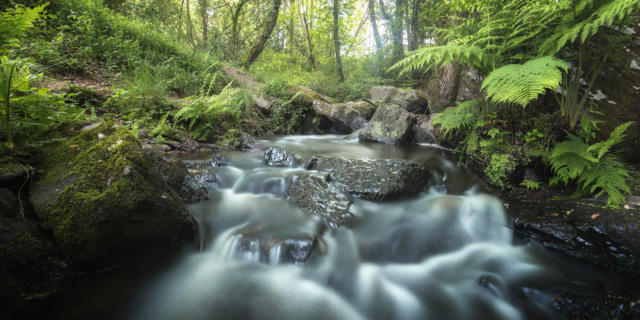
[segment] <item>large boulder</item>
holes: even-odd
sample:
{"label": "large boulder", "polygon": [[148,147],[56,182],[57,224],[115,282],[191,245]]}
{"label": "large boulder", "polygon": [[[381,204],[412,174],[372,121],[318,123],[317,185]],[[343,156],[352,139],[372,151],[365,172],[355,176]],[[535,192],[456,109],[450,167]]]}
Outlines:
{"label": "large boulder", "polygon": [[363,142],[379,142],[398,145],[401,144],[410,144],[414,142],[414,133],[412,129],[415,121],[414,115],[395,104],[384,104],[378,107],[372,118],[359,134],[359,140]]}
{"label": "large boulder", "polygon": [[353,215],[348,211],[352,202],[347,193],[347,188],[343,185],[339,183],[329,181],[328,176],[320,176],[316,174],[306,173],[297,176],[287,189],[286,192],[288,199],[302,209],[305,213],[323,218],[327,221],[330,227],[336,228],[348,222]]}
{"label": "large boulder", "polygon": [[317,115],[324,117],[335,124],[338,130],[336,131],[351,132],[363,128],[372,117],[376,109],[376,107],[364,101],[337,103],[332,104],[317,100],[313,102],[312,108]]}
{"label": "large boulder", "polygon": [[408,89],[401,89],[389,86],[378,86],[370,89],[364,96],[364,98],[378,104],[387,103],[392,103],[398,105],[409,112],[413,113],[422,114],[428,111],[428,99],[424,94],[416,90]]}
{"label": "large boulder", "polygon": [[80,267],[91,269],[99,269],[115,265],[173,245],[193,236],[196,228],[195,223],[176,193],[153,166],[154,160],[142,147],[141,143],[132,132],[116,123],[108,122],[86,130],[51,149],[44,158],[42,164],[43,174],[37,182],[31,185],[31,201],[42,227],[50,231],[64,254]]}
{"label": "large boulder", "polygon": [[432,170],[426,163],[403,160],[358,160],[336,157],[319,157],[312,169],[329,173],[330,180],[346,185],[346,191],[350,194],[370,200],[383,200],[396,198],[417,193],[424,189],[432,177]]}

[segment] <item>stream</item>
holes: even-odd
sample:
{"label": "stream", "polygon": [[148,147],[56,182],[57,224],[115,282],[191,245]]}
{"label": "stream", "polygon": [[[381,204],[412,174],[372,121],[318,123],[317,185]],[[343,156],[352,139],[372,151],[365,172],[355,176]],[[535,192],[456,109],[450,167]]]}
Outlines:
{"label": "stream", "polygon": [[228,165],[216,168],[217,185],[209,191],[210,199],[187,206],[199,224],[199,236],[196,242],[112,271],[83,276],[40,313],[54,319],[550,319],[563,318],[550,305],[560,291],[580,293],[616,291],[625,287],[625,281],[601,270],[559,256],[523,239],[514,238],[504,203],[489,193],[480,180],[442,157],[440,151],[427,145],[405,148],[380,144],[364,144],[339,136],[286,136],[261,141],[264,146],[276,145],[300,157],[327,156],[360,159],[398,159],[428,161],[440,170],[421,193],[383,202],[355,199],[349,210],[355,216],[350,225],[334,228],[320,218],[306,214],[286,200],[285,191],[293,179],[306,170],[297,167],[279,168],[265,166],[262,151],[230,151],[220,153],[230,161]]}

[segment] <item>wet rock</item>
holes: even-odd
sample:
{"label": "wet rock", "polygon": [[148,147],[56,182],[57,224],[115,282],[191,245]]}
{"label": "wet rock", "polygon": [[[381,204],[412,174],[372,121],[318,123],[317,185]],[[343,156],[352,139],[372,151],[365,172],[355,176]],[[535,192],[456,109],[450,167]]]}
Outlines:
{"label": "wet rock", "polygon": [[432,121],[437,114],[433,114],[429,115],[416,115],[416,121],[414,124],[413,129],[416,143],[439,143],[441,140],[440,134],[440,130],[434,127]]}
{"label": "wet rock", "polygon": [[19,213],[19,207],[18,200],[16,196],[11,190],[5,189],[0,188],[0,216],[8,217],[8,218],[17,216]]}
{"label": "wet rock", "polygon": [[202,189],[211,189],[219,187],[218,181],[219,182],[216,174],[214,168],[225,162],[224,158],[217,159],[212,160],[184,160],[190,179],[183,184],[184,191],[190,193],[199,194],[203,193]]}
{"label": "wet rock", "polygon": [[229,160],[225,157],[219,154],[215,154],[212,158],[212,164],[214,167],[218,167],[225,166],[229,165]]}
{"label": "wet rock", "polygon": [[349,132],[363,128],[367,122],[374,114],[376,107],[364,101],[350,102],[330,104],[319,100],[315,100],[312,105],[313,110],[319,115],[326,118],[330,121],[334,123],[337,128],[336,131]]}
{"label": "wet rock", "polygon": [[378,104],[389,103],[396,104],[409,112],[413,113],[422,114],[428,111],[428,101],[426,95],[416,90],[406,89],[401,89],[389,86],[378,86],[370,89],[368,93],[365,94],[364,98]]}
{"label": "wet rock", "polygon": [[186,202],[195,202],[208,199],[209,198],[208,193],[207,184],[199,182],[198,180],[191,175],[186,175],[185,177],[179,193],[182,200]]}
{"label": "wet rock", "polygon": [[236,149],[247,150],[263,150],[264,148],[261,143],[254,138],[250,135],[246,133],[242,133],[239,138],[238,142],[235,143],[233,147]]}
{"label": "wet rock", "polygon": [[519,235],[533,239],[541,243],[545,247],[562,253],[569,256],[584,260],[602,267],[640,279],[640,270],[637,266],[640,262],[640,208],[614,210],[601,207],[605,204],[586,200],[579,201],[542,199],[533,201],[524,201],[520,199],[510,199],[509,204],[510,213],[514,216],[513,223],[514,228]]}
{"label": "wet rock", "polygon": [[401,144],[412,144],[414,138],[412,128],[416,118],[410,113],[394,104],[383,104],[378,108],[370,121],[362,130],[359,135],[359,140],[363,142],[379,142],[398,145]]}
{"label": "wet rock", "polygon": [[312,157],[303,160],[302,167],[307,170],[312,170],[317,164],[319,160],[319,158],[317,157]]}
{"label": "wet rock", "polygon": [[640,319],[640,304],[638,303],[639,297],[632,299],[628,297],[615,294],[585,295],[568,292],[563,292],[556,295],[551,303],[552,308],[562,313],[568,319]]}
{"label": "wet rock", "polygon": [[292,167],[295,161],[295,157],[293,153],[289,153],[285,151],[278,147],[273,146],[266,149],[264,155],[264,161],[268,166],[281,167]]}
{"label": "wet rock", "polygon": [[417,193],[425,188],[432,175],[432,171],[425,163],[402,160],[358,160],[343,158],[321,157],[313,169],[328,172],[332,181],[344,184],[348,193],[370,200],[384,200]]}
{"label": "wet rock", "polygon": [[187,174],[187,169],[184,163],[173,156],[150,150],[146,150],[153,162],[151,168],[156,173],[175,191],[180,191],[185,177]]}
{"label": "wet rock", "polygon": [[286,194],[290,201],[302,209],[305,213],[323,218],[327,221],[330,227],[336,228],[347,223],[352,216],[348,211],[352,201],[347,194],[347,188],[342,184],[328,181],[327,177],[309,173],[305,173],[296,177],[286,190]]}
{"label": "wet rock", "polygon": [[234,239],[233,250],[234,258],[239,259],[276,265],[277,264],[304,264],[310,257],[317,243],[317,237],[310,235],[291,236],[281,235],[274,235],[259,231],[241,231],[239,235]]}
{"label": "wet rock", "polygon": [[173,245],[193,236],[195,229],[195,223],[176,193],[153,167],[154,159],[142,148],[141,143],[133,133],[125,128],[106,122],[98,127],[83,132],[51,149],[43,160],[43,174],[35,184],[31,184],[30,199],[43,228],[51,232],[62,251],[78,266],[88,269],[99,269],[115,265]]}

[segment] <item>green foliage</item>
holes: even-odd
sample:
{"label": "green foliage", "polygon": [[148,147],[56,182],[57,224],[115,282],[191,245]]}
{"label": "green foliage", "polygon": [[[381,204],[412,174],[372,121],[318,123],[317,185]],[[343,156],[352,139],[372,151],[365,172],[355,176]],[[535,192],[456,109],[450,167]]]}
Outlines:
{"label": "green foliage", "polygon": [[640,0],[617,0],[607,1],[585,0],[562,0],[559,5],[566,14],[555,28],[552,34],[541,45],[539,50],[541,54],[556,54],[563,48],[569,44],[578,41],[583,44],[588,38],[593,36],[603,27],[608,27],[613,25],[624,19],[628,15],[640,7]]}
{"label": "green foliage", "polygon": [[164,100],[168,92],[165,79],[162,79],[159,74],[149,66],[145,65],[133,71],[132,76],[123,83],[123,87],[116,90],[116,94],[108,100],[107,105],[117,108],[120,113],[125,114],[133,113],[138,116],[147,113],[160,106],[166,105]]}
{"label": "green foliage", "polygon": [[10,8],[0,13],[0,54],[7,53],[10,47],[18,47],[22,39],[26,36],[26,32],[33,27],[34,22],[39,19],[46,5],[42,5],[34,8],[29,8],[21,6],[17,6],[14,8]]}
{"label": "green foliage", "polygon": [[490,182],[495,185],[501,188],[504,188],[508,186],[508,182],[507,179],[509,174],[515,170],[517,163],[513,157],[509,154],[492,154],[489,161],[488,165],[484,170],[486,175]]}
{"label": "green foliage", "polygon": [[480,47],[476,46],[458,45],[444,45],[442,46],[430,46],[418,49],[406,58],[400,61],[390,68],[390,71],[400,71],[400,74],[405,74],[417,71],[425,72],[437,65],[443,65],[454,62],[459,62],[466,63],[472,66],[480,68],[485,68],[490,62],[488,58]]}
{"label": "green foliage", "polygon": [[540,189],[541,186],[539,182],[530,180],[523,180],[520,185],[530,190],[536,190]]}
{"label": "green foliage", "polygon": [[562,75],[561,70],[567,71],[568,65],[564,62],[553,57],[548,56],[531,60],[523,64],[513,64],[507,65],[495,70],[486,77],[482,84],[482,88],[487,91],[487,95],[493,102],[498,103],[516,104],[524,107],[530,102],[549,89],[555,90],[559,86],[562,79]]}
{"label": "green foliage", "polygon": [[615,156],[609,153],[611,147],[621,142],[625,137],[624,132],[633,122],[628,122],[619,126],[612,132],[607,140],[590,145],[584,142],[584,138],[573,135],[569,135],[567,140],[556,145],[551,154],[550,160],[552,168],[556,176],[551,180],[551,184],[562,183],[567,184],[572,181],[576,180],[580,189],[595,193],[596,197],[606,193],[608,195],[607,206],[618,207],[625,203],[624,193],[630,193],[630,189],[626,183],[629,174],[623,164],[619,162]]}
{"label": "green foliage", "polygon": [[471,128],[478,124],[483,122],[484,118],[480,110],[480,105],[482,102],[478,100],[472,100],[461,103],[459,103],[457,107],[451,107],[447,108],[433,119],[433,125],[441,125],[443,131],[445,135],[450,135],[453,131]]}
{"label": "green foliage", "polygon": [[51,94],[48,89],[31,87],[32,82],[41,78],[40,74],[31,73],[31,65],[27,59],[13,59],[3,56],[0,60],[0,103],[4,106],[0,111],[0,117],[4,119],[2,132],[6,143],[0,146],[0,152],[9,151],[15,154],[21,153],[25,150],[15,150],[16,147],[23,148],[39,147],[56,139],[48,137],[44,134],[53,127],[65,123],[85,120],[89,117],[84,115],[84,110],[80,109],[73,105],[66,104],[63,96]]}
{"label": "green foliage", "polygon": [[247,90],[233,88],[230,82],[218,95],[193,97],[189,104],[176,112],[174,116],[175,123],[180,124],[185,124],[187,128],[196,140],[210,140],[215,139],[215,135],[225,133],[230,129],[236,128],[243,121],[248,120],[247,116],[252,112],[251,108],[253,103],[251,95]]}

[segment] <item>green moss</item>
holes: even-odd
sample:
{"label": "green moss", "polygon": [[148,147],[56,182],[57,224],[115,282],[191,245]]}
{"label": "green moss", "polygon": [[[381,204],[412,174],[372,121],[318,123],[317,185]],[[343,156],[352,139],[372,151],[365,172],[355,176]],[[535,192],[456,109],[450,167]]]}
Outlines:
{"label": "green moss", "polygon": [[[33,197],[35,206],[43,226],[52,230],[56,240],[67,254],[76,260],[89,264],[103,263],[103,256],[117,261],[119,253],[125,256],[132,253],[120,252],[126,249],[120,239],[125,242],[136,238],[138,232],[156,235],[153,231],[170,233],[163,237],[171,237],[170,230],[185,222],[179,218],[179,213],[185,210],[184,204],[178,200],[177,196],[159,176],[152,174],[153,161],[142,148],[141,143],[133,132],[114,122],[105,122],[96,128],[85,131],[52,149],[46,159],[44,177],[36,184]],[[100,250],[113,249],[115,245],[115,252],[101,253]],[[130,231],[124,229],[133,224],[137,230]]]}

